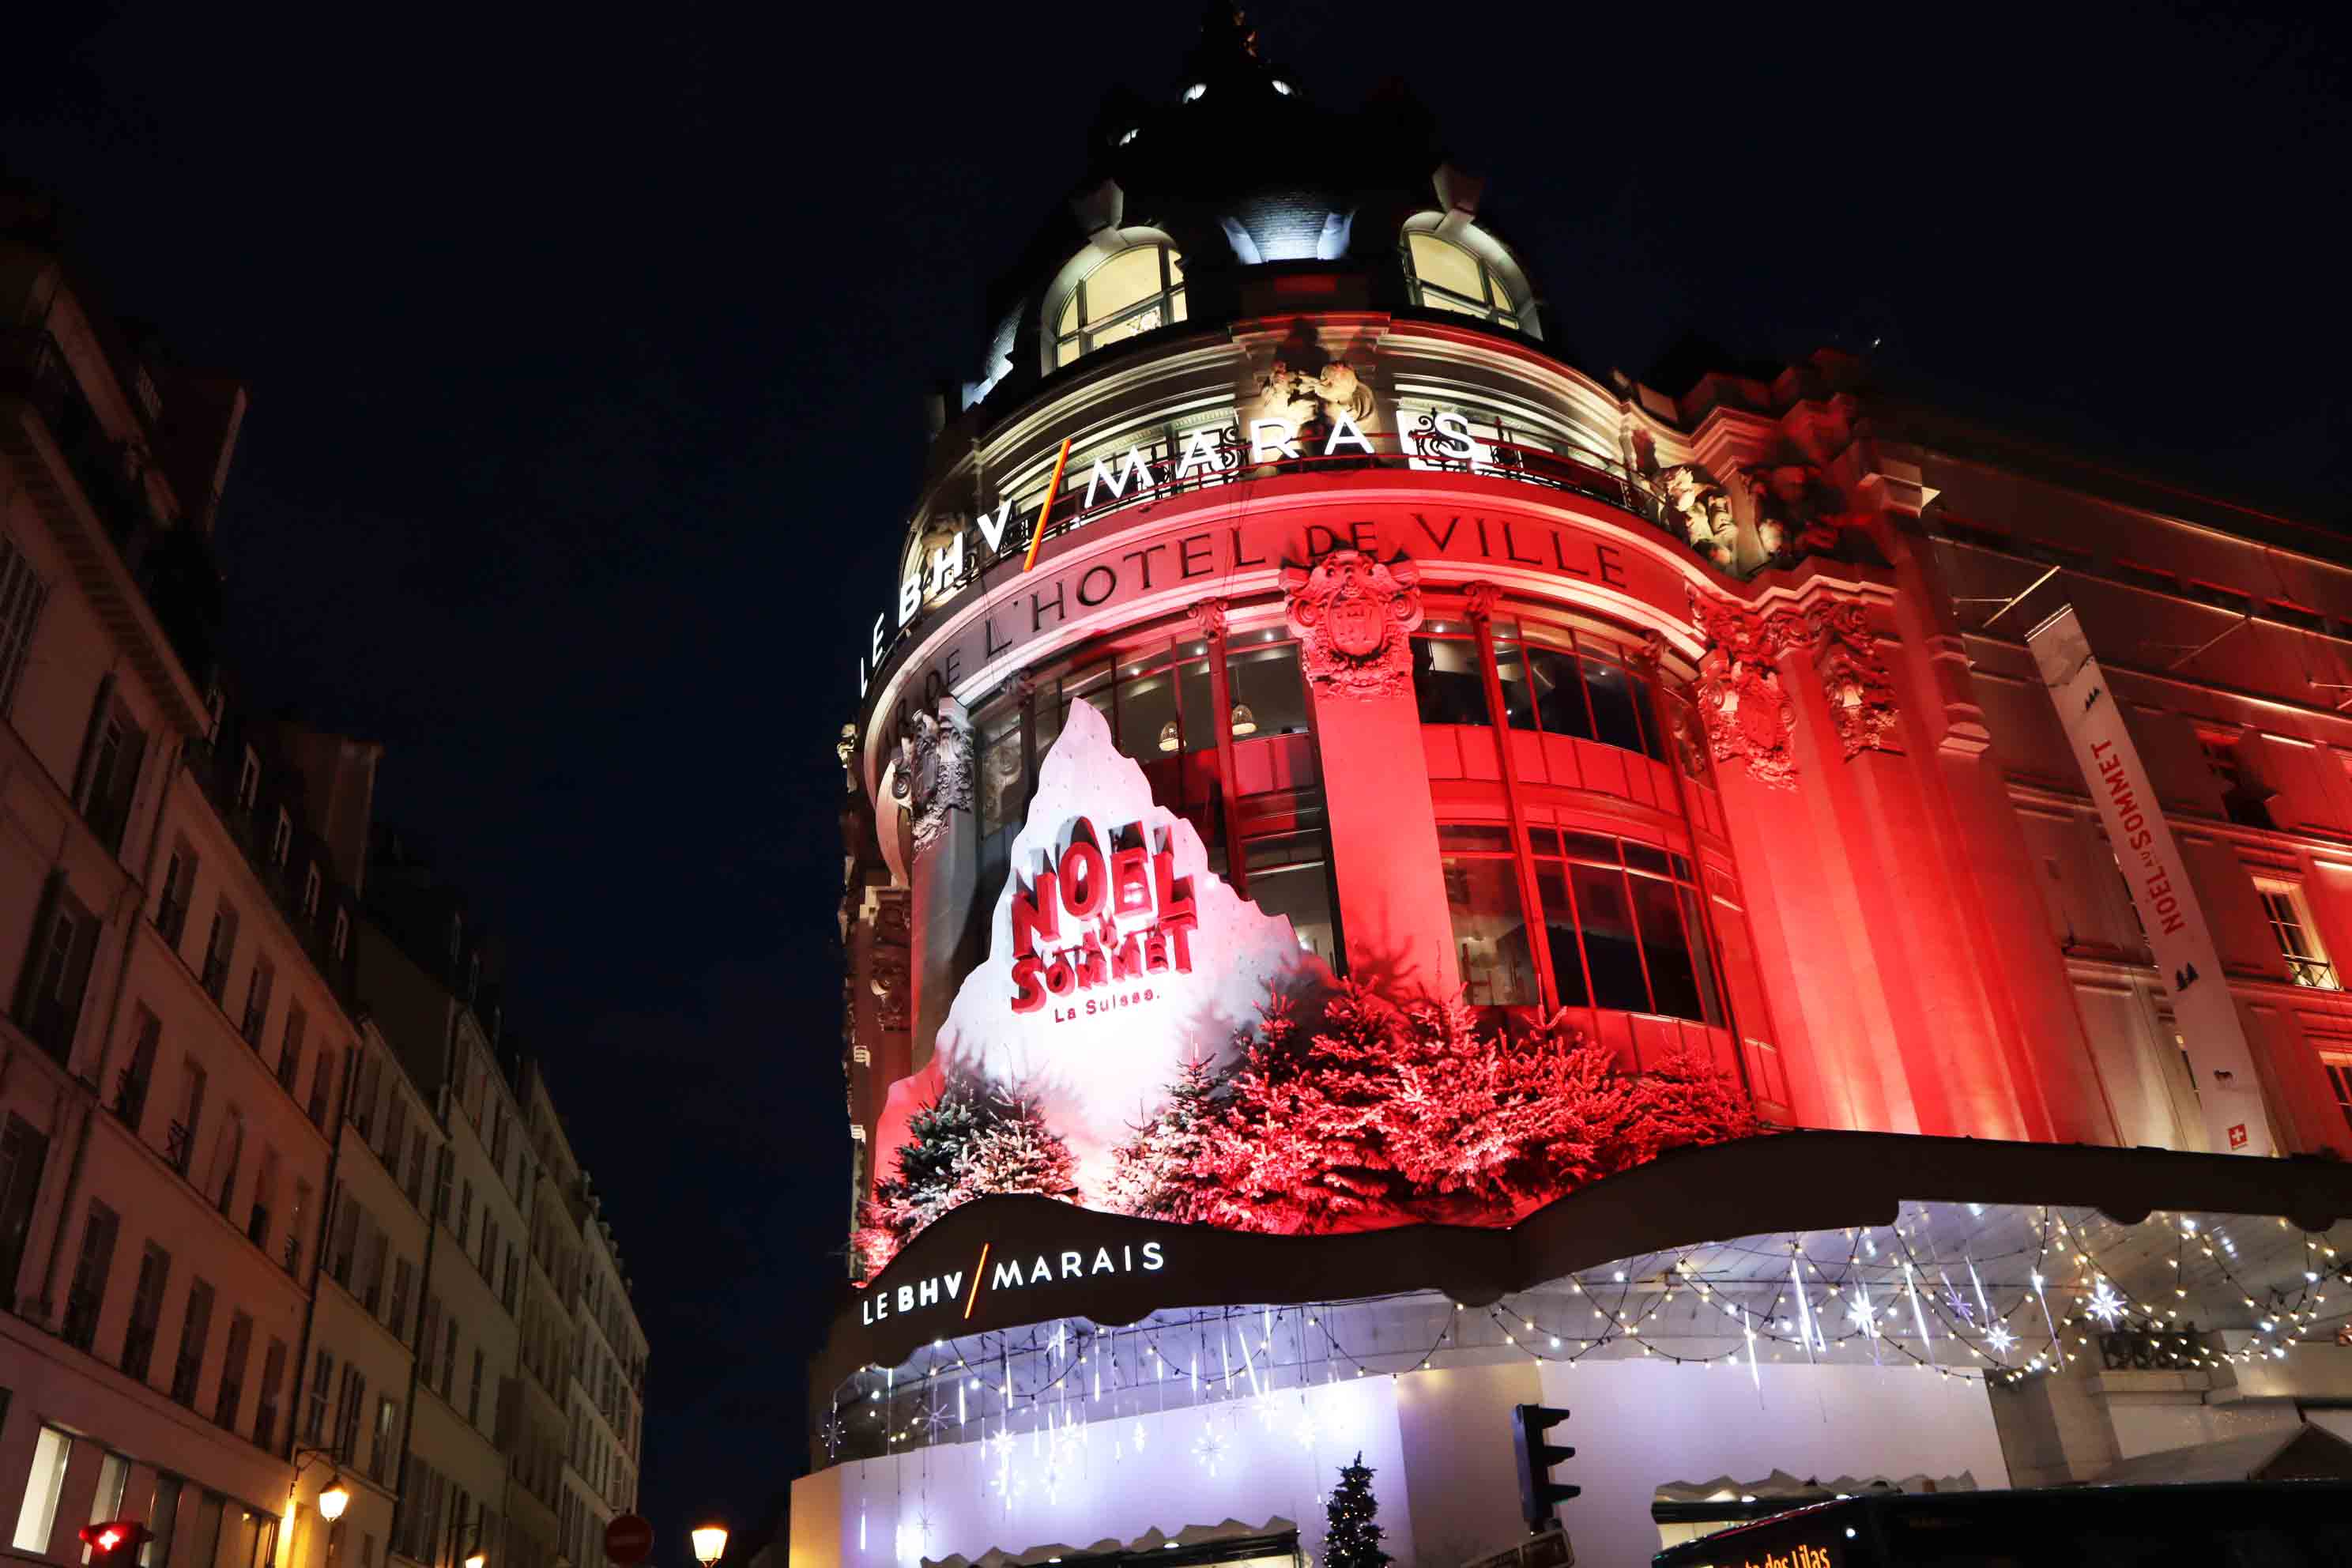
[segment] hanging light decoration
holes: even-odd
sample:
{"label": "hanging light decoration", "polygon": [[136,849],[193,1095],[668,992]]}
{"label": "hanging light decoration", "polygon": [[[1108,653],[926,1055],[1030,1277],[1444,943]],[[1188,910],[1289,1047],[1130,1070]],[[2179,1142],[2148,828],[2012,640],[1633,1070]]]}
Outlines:
{"label": "hanging light decoration", "polygon": [[1180,750],[1181,741],[1178,724],[1173,719],[1165,722],[1159,732],[1158,748],[1161,752],[1172,752]]}
{"label": "hanging light decoration", "polygon": [[1255,733],[1257,728],[1253,711],[1246,703],[1237,701],[1233,706],[1230,717],[1232,733],[1237,737]]}

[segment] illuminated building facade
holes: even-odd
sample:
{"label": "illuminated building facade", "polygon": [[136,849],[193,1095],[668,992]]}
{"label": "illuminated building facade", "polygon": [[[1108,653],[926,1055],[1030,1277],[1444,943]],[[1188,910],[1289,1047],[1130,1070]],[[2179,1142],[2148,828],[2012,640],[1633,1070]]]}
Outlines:
{"label": "illuminated building facade", "polygon": [[[795,1486],[793,1555],[814,1564],[1103,1555],[1316,1553],[1335,1468],[1362,1447],[1403,1561],[1465,1563],[1521,1537],[1507,1426],[1514,1403],[1573,1407],[1570,1529],[1586,1561],[1633,1562],[1772,1474],[2005,1485],[2084,1479],[2137,1454],[2294,1423],[2352,1384],[2332,1226],[2351,1206],[2352,1020],[2330,952],[2352,943],[2352,574],[2335,538],[2027,447],[1888,396],[1833,353],[1768,375],[1717,368],[1667,387],[1579,369],[1549,347],[1556,313],[1486,197],[1402,97],[1333,112],[1215,14],[1171,102],[1113,98],[1090,131],[1088,175],[999,291],[981,376],[945,403],[898,574],[859,649],[857,723],[846,730],[845,1058],[863,1264],[814,1378],[814,1474]],[[1465,1000],[1492,1047],[1364,1094],[1380,1151],[1282,1187],[1271,1156],[1262,1058],[1227,1043],[1269,994],[1297,979]],[[1486,1094],[1519,1128],[1533,1099],[1493,1089],[1563,1028],[1629,1082],[1677,1084],[1699,1148],[1532,1188],[1465,1172],[1400,1105]],[[971,1134],[937,1109],[977,1087],[1016,1107],[1017,1154],[929,1173]],[[1224,1142],[1181,1205],[1136,1195],[1195,1134],[1179,1090],[1192,1062]],[[1327,184],[1254,177],[1250,149],[1286,135],[1336,148]]]}

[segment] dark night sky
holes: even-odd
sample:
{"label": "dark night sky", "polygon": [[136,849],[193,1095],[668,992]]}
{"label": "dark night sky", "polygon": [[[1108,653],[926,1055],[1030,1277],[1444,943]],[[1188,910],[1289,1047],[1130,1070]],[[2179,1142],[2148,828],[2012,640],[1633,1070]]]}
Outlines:
{"label": "dark night sky", "polygon": [[[1101,88],[1171,90],[1194,6],[739,7],[672,1],[637,7],[79,7],[46,38],[12,17],[0,162],[66,195],[115,309],[158,322],[188,359],[239,371],[254,400],[219,528],[237,668],[247,687],[321,723],[384,742],[378,813],[420,837],[505,935],[510,1023],[541,1051],[619,1234],[652,1347],[646,1494],[662,1568],[684,1568],[687,1516],[713,1509],[751,1528],[803,1454],[801,1368],[833,1278],[844,1210],[832,738],[853,701],[854,626],[881,606],[919,451],[921,388],[976,361],[980,289],[1064,195]],[[1643,368],[1689,331],[1766,354],[1864,326],[1959,402],[2325,522],[2350,521],[2342,206],[2352,128],[2346,40],[2290,6],[2096,12],[2083,8],[1416,6],[1317,1],[1259,10],[1266,53],[1336,107],[1401,74],[1426,99],[1549,295],[1555,340],[1591,369]],[[1338,143],[1268,148],[1269,163],[1345,161]]]}

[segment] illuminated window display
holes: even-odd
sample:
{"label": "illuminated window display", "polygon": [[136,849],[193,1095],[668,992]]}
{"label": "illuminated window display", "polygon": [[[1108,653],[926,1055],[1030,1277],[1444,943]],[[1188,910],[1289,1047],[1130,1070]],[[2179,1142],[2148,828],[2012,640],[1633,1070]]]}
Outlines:
{"label": "illuminated window display", "polygon": [[[1561,1471],[1586,1489],[1564,1517],[1585,1561],[1637,1561],[1662,1543],[1654,1505],[1722,1475],[2079,1481],[2177,1433],[2093,1378],[2152,1367],[2289,1421],[2346,1310],[2352,1174],[2321,1153],[2352,1157],[2352,1019],[2334,985],[2352,716],[2297,681],[2339,658],[2323,628],[2352,623],[2352,572],[2180,495],[2158,503],[1874,394],[1862,366],[1827,351],[1765,379],[1726,369],[1664,387],[1552,357],[1535,328],[1543,295],[1475,179],[1325,103],[1220,9],[1162,105],[1109,117],[1081,185],[998,289],[1030,353],[994,337],[967,405],[939,431],[895,565],[845,663],[845,1078],[858,1165],[844,1299],[814,1379],[812,1474],[794,1487],[794,1560],[862,1568],[1092,1551],[1320,1554],[1324,1495],[1360,1447],[1399,1557],[1457,1563],[1518,1545],[1509,1408],[1558,1403],[1633,1440]],[[1308,180],[1219,153],[1282,137],[1350,152]]]}

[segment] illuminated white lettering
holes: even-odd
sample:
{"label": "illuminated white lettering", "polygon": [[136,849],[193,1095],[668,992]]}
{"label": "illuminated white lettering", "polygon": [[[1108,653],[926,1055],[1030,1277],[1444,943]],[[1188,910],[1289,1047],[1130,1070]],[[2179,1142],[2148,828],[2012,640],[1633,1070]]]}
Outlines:
{"label": "illuminated white lettering", "polygon": [[1251,460],[1254,465],[1271,462],[1280,456],[1297,459],[1300,455],[1296,441],[1297,428],[1291,422],[1278,419],[1253,420],[1249,426]]}
{"label": "illuminated white lettering", "polygon": [[918,1290],[918,1299],[920,1305],[927,1306],[935,1305],[940,1298],[940,1281],[936,1276],[921,1282]]}
{"label": "illuminated white lettering", "polygon": [[964,533],[958,529],[948,545],[935,548],[931,552],[926,584],[927,592],[936,595],[948,591],[964,572]]}
{"label": "illuminated white lettering", "polygon": [[961,1288],[963,1276],[961,1270],[945,1276],[944,1289],[947,1296],[951,1300],[961,1295]]}
{"label": "illuminated white lettering", "polygon": [[1017,1288],[1024,1283],[1022,1268],[1017,1259],[1010,1262],[1000,1262],[992,1271],[990,1281],[990,1289]]}
{"label": "illuminated white lettering", "polygon": [[1439,436],[1449,438],[1436,443],[1438,456],[1454,460],[1471,460],[1476,457],[1476,447],[1465,416],[1455,413],[1440,412],[1434,416],[1434,425]]}
{"label": "illuminated white lettering", "polygon": [[1009,499],[1002,503],[992,521],[985,511],[979,513],[976,520],[986,545],[991,552],[999,551],[1009,525],[1012,502]]}
{"label": "illuminated white lettering", "polygon": [[898,606],[898,625],[902,628],[908,625],[920,608],[922,598],[922,580],[920,573],[909,574],[903,579],[900,587]]}
{"label": "illuminated white lettering", "polygon": [[1060,1254],[1061,1278],[1066,1279],[1082,1274],[1084,1270],[1084,1258],[1081,1252],[1071,1250]]}
{"label": "illuminated white lettering", "polygon": [[1357,447],[1368,456],[1375,452],[1370,439],[1361,430],[1351,415],[1343,409],[1337,413],[1324,453],[1327,457],[1335,455],[1343,441]]}
{"label": "illuminated white lettering", "polygon": [[1029,1283],[1045,1282],[1051,1282],[1055,1277],[1053,1269],[1045,1255],[1040,1254],[1034,1261],[1029,1276]]}
{"label": "illuminated white lettering", "polygon": [[877,614],[873,624],[870,640],[870,659],[877,670],[882,656],[886,616]]}
{"label": "illuminated white lettering", "polygon": [[1159,1271],[1163,1266],[1160,1242],[1146,1242],[1142,1247],[1143,1267],[1146,1271]]}
{"label": "illuminated white lettering", "polygon": [[1117,1271],[1116,1267],[1107,1247],[1103,1247],[1098,1250],[1090,1272]]}
{"label": "illuminated white lettering", "polygon": [[913,1287],[902,1285],[897,1289],[897,1310],[902,1313],[911,1310],[916,1304]]}
{"label": "illuminated white lettering", "polygon": [[1153,484],[1148,465],[1144,462],[1139,449],[1131,447],[1127,451],[1117,479],[1112,477],[1106,460],[1100,458],[1095,459],[1084,505],[1089,508],[1096,504],[1098,489],[1107,486],[1113,500],[1121,497],[1130,480],[1135,480],[1139,492],[1150,489]]}

